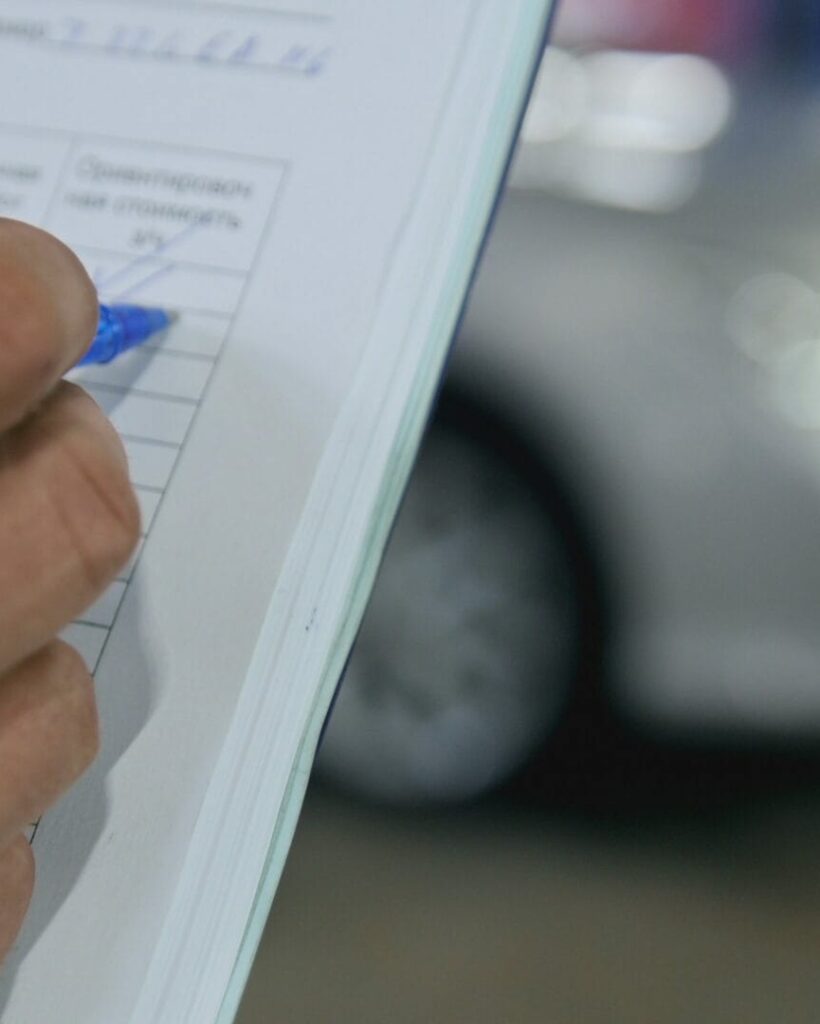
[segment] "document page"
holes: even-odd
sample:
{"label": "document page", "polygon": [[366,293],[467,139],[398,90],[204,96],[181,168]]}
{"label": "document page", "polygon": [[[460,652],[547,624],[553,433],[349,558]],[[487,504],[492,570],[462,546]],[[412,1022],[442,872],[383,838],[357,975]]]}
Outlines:
{"label": "document page", "polygon": [[[361,384],[361,369],[387,300],[412,308],[428,264],[413,278],[399,273],[412,230],[434,230],[414,213],[466,57],[511,45],[520,4],[482,0],[284,0],[277,2],[124,0],[4,0],[0,5],[0,214],[35,223],[58,235],[80,255],[104,300],[167,306],[181,319],[166,336],[105,366],[86,367],[71,374],[107,411],[123,438],[142,512],[142,541],[133,559],[103,598],[65,631],[95,674],[103,741],[101,757],[70,797],[31,828],[39,875],[32,910],[0,983],[0,1019],[6,1024],[126,1024],[137,1001],[180,879],[211,780],[272,606],[286,636],[304,638],[322,625],[321,602],[305,620],[293,621],[291,578],[282,569],[321,519],[315,494],[320,471],[330,480],[327,453]],[[300,683],[295,672],[274,696],[286,703]],[[386,318],[395,348],[407,324]],[[248,820],[231,826],[239,848]]]}

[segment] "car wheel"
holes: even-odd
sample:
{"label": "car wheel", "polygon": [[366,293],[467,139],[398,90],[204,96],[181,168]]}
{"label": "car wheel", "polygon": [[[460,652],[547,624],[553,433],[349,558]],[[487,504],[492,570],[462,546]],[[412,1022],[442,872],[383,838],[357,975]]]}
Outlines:
{"label": "car wheel", "polygon": [[542,473],[509,429],[472,403],[445,393],[424,442],[318,757],[319,774],[365,797],[404,805],[471,799],[507,780],[546,739],[559,721],[571,686],[579,636],[578,606],[572,558],[550,500],[545,500]]}

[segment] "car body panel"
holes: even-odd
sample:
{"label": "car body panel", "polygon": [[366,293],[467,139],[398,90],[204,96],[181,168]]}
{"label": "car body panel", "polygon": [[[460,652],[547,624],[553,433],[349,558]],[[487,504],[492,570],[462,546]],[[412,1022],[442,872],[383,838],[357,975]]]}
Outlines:
{"label": "car body panel", "polygon": [[557,459],[590,520],[613,601],[616,629],[609,670],[617,698],[630,714],[656,727],[795,733],[820,731],[820,444],[815,433],[795,429],[768,404],[762,371],[739,350],[727,330],[727,311],[739,288],[810,254],[812,235],[795,231],[801,243],[789,254],[782,237],[767,247],[759,245],[765,210],[756,226],[737,200],[720,226],[707,214],[717,201],[713,192],[685,217],[652,217],[564,202],[538,192],[511,192],[502,206],[452,361],[452,377],[523,425],[539,441],[548,464]]}

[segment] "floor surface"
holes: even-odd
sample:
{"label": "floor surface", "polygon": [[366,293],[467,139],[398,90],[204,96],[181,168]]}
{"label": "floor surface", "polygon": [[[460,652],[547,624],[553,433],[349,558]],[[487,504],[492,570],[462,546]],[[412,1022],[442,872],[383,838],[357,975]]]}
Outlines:
{"label": "floor surface", "polygon": [[614,824],[494,807],[429,817],[372,811],[315,790],[309,797],[239,1018],[240,1024],[677,1024],[815,1024],[820,1018],[820,800],[807,796],[682,820]]}

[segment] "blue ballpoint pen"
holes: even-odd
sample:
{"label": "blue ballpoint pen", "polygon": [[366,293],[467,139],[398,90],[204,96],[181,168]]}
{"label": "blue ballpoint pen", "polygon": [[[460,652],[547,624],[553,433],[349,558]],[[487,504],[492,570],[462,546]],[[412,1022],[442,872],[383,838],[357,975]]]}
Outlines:
{"label": "blue ballpoint pen", "polygon": [[168,328],[177,318],[177,314],[162,309],[148,308],[132,305],[101,305],[98,329],[89,349],[77,365],[107,363],[125,351],[141,344]]}

